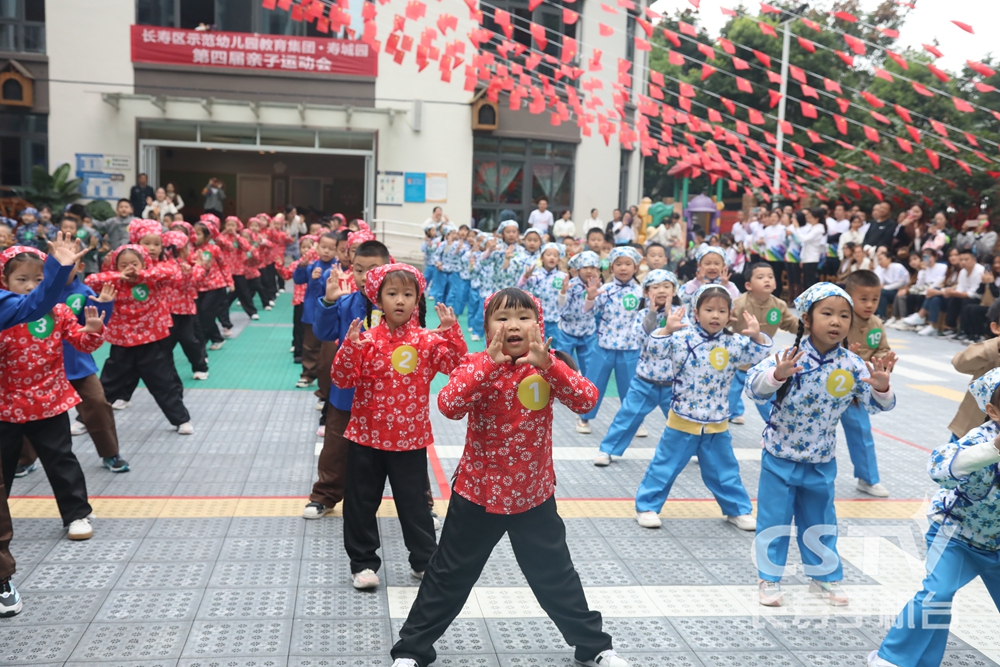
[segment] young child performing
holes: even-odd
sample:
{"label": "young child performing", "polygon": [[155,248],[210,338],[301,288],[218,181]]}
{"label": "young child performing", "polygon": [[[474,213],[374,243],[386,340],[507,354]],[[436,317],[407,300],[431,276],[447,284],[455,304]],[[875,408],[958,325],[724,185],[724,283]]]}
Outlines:
{"label": "young child performing", "polygon": [[[647,273],[643,281],[644,294],[633,328],[633,334],[640,343],[640,355],[636,370],[636,377],[632,379],[629,390],[606,435],[601,443],[599,452],[594,460],[594,465],[602,467],[610,465],[613,456],[622,456],[646,417],[658,404],[665,417],[669,416],[673,377],[662,374],[669,366],[657,363],[649,357],[646,350],[649,339],[653,332],[666,326],[666,318],[672,315],[672,305],[679,305],[676,295],[677,279],[673,273],[663,269],[653,269]],[[678,309],[675,318],[683,318],[683,309]]]}
{"label": "young child performing", "polygon": [[593,313],[584,309],[588,296],[588,285],[592,284],[599,286],[601,258],[597,253],[589,250],[579,253],[570,259],[568,267],[571,271],[576,271],[577,275],[571,279],[564,282],[558,298],[559,316],[560,316],[559,329],[565,352],[576,360],[580,373],[586,376],[589,368],[588,364],[597,345],[597,324]]}
{"label": "young child performing", "polygon": [[[987,319],[993,338],[977,343],[971,344],[953,357],[952,364],[956,371],[973,376],[974,381],[993,368],[1000,366],[1000,299],[992,304],[987,312]],[[977,427],[984,423],[983,415],[970,391],[967,391],[954,418],[948,428],[952,435],[951,441],[955,442]]]}
{"label": "young child performing", "polygon": [[388,477],[398,515],[413,577],[421,578],[436,547],[434,523],[425,497],[428,488],[426,447],[433,442],[428,405],[431,381],[437,373],[449,374],[468,350],[453,310],[439,303],[436,308],[441,327],[431,332],[421,327],[417,314],[425,284],[422,272],[406,264],[386,264],[369,270],[364,287],[365,296],[383,312],[381,321],[362,335],[362,321],[356,318],[349,327],[334,364],[333,381],[341,389],[356,388],[350,419],[343,437],[348,441],[347,474],[344,508],[344,540],[355,589],[376,588],[381,561],[376,552],[380,546],[377,513]]}
{"label": "young child performing", "polygon": [[[766,606],[781,606],[784,602],[780,582],[786,562],[791,523],[794,516],[805,575],[811,579],[809,591],[835,606],[847,605],[849,599],[838,582],[843,578],[842,564],[836,550],[836,513],[834,505],[834,485],[836,474],[836,424],[847,407],[855,400],[871,413],[893,409],[896,401],[889,385],[889,374],[896,360],[893,353],[867,364],[842,345],[849,332],[854,311],[850,295],[832,283],[817,283],[795,299],[795,306],[802,315],[794,347],[761,362],[748,372],[746,393],[756,404],[768,403],[774,396],[774,405],[763,433],[762,467],[758,495],[757,535],[755,542],[759,574],[759,602]],[[819,532],[822,556],[808,545]]]}
{"label": "young child performing", "polygon": [[[879,277],[871,271],[860,270],[849,274],[844,283],[844,289],[852,298],[854,314],[847,340],[849,349],[859,355],[866,363],[875,358],[884,358],[891,352],[882,320],[874,314],[878,306],[882,289]],[[851,403],[840,418],[842,424],[858,490],[874,497],[889,497],[889,491],[880,481],[871,423],[867,412],[859,403]]]}
{"label": "young child performing", "polygon": [[560,314],[558,303],[559,296],[568,280],[568,275],[557,267],[564,253],[563,247],[556,243],[546,243],[541,248],[541,269],[536,269],[535,263],[529,264],[518,281],[518,286],[539,299],[548,319],[543,323],[553,339],[552,348],[560,350],[564,349],[559,330]]}
{"label": "young child performing", "polygon": [[[596,279],[587,284],[587,297],[583,312],[592,314],[597,320],[598,345],[590,355],[588,378],[598,388],[599,398],[594,408],[579,417],[576,427],[577,432],[583,434],[591,433],[590,421],[597,416],[613,370],[620,399],[627,395],[631,379],[634,375],[639,355],[638,342],[631,333],[643,288],[633,278],[642,258],[636,250],[628,246],[621,246],[612,250],[608,257],[614,281],[600,286]],[[639,438],[648,435],[644,427],[640,426],[636,434]]]}
{"label": "young child performing", "polygon": [[319,374],[321,342],[312,331],[313,324],[318,301],[325,291],[325,284],[321,279],[323,272],[330,269],[336,261],[338,245],[346,241],[346,233],[324,233],[318,240],[316,248],[318,259],[306,262],[307,254],[302,256],[293,274],[293,280],[295,285],[307,285],[304,300],[301,320],[304,326],[303,338],[302,371],[296,387],[306,388],[316,381]]}
{"label": "young child performing", "polygon": [[[6,329],[0,335],[0,461],[5,489],[10,489],[24,440],[28,440],[38,452],[50,483],[64,525],[71,540],[87,540],[94,534],[90,520],[92,509],[88,501],[85,476],[73,451],[68,410],[81,401],[66,379],[62,351],[63,339],[84,353],[94,352],[103,342],[103,317],[94,306],[84,306],[85,325],[80,327],[73,312],[64,304],[55,304],[52,310],[36,321]],[[0,281],[4,289],[19,295],[27,295],[43,284],[46,255],[33,247],[13,246],[0,253]]]}
{"label": "young child performing", "polygon": [[213,239],[218,233],[217,228],[212,220],[204,219],[193,226],[192,240],[194,247],[192,253],[196,253],[205,264],[208,275],[196,286],[198,294],[196,304],[202,343],[214,351],[221,349],[225,342],[225,338],[219,330],[215,320],[228,308],[226,289],[230,279],[219,247]]}
{"label": "young child performing", "polygon": [[[750,276],[747,285],[748,291],[735,299],[733,303],[733,314],[739,324],[742,320],[743,312],[750,312],[757,320],[762,331],[772,338],[779,328],[792,333],[797,333],[799,321],[790,311],[785,301],[773,295],[775,279],[771,265],[765,262],[758,262],[750,266]],[[737,369],[729,392],[730,424],[745,425],[744,408],[742,397],[746,380],[746,372],[751,367],[747,365]],[[772,404],[756,406],[761,417],[766,422]]]}
{"label": "young child performing", "polygon": [[695,257],[697,264],[697,272],[695,278],[686,283],[680,293],[680,298],[687,311],[688,317],[692,316],[694,296],[705,284],[717,284],[724,288],[729,294],[733,302],[739,297],[739,290],[729,279],[729,271],[726,265],[725,251],[721,247],[704,245],[697,250]]}
{"label": "young child performing", "polygon": [[640,527],[659,528],[661,524],[659,514],[677,477],[693,456],[698,455],[702,479],[719,504],[728,521],[741,530],[755,530],[750,499],[742,483],[728,428],[728,389],[739,365],[757,363],[766,357],[772,345],[770,337],[762,333],[755,317],[749,312],[743,313],[746,335],[732,333],[726,327],[731,320],[732,304],[728,291],[720,285],[705,285],[695,294],[692,302],[695,326],[687,326],[672,314],[664,328],[654,332],[647,343],[647,353],[652,366],[661,365],[659,378],[672,378],[673,390],[667,424],[652,460],[636,493],[636,517]]}
{"label": "young child performing", "polygon": [[1000,544],[1000,524],[995,520],[1000,512],[1000,487],[996,484],[1000,459],[1000,368],[994,368],[972,383],[970,390],[979,409],[986,414],[987,421],[960,439],[938,447],[930,456],[928,469],[931,478],[941,486],[928,511],[930,526],[926,534],[927,550],[926,575],[922,588],[904,608],[877,651],[869,654],[868,667],[936,667],[941,664],[948,642],[953,598],[958,591],[978,576],[982,579],[995,604],[1000,608],[1000,565],[997,555]]}
{"label": "young child performing", "polygon": [[601,613],[590,610],[566,543],[566,527],[557,513],[552,448],[552,405],[557,399],[577,414],[594,406],[598,390],[545,345],[541,304],[520,289],[497,291],[485,304],[489,349],[467,356],[438,395],[438,407],[448,419],[459,420],[468,416],[467,436],[441,538],[392,653],[394,667],[426,667],[437,658],[433,646],[459,614],[498,541],[507,533],[519,565],[535,596],[569,645],[574,646],[577,663],[590,667],[628,667],[628,663],[614,653],[611,637],[603,631]]}
{"label": "young child performing", "polygon": [[[365,295],[365,287],[368,273],[376,267],[389,264],[390,256],[385,245],[377,241],[368,241],[358,245],[352,265],[352,275],[349,279],[338,266],[327,272],[325,297],[315,304],[315,322],[310,328],[317,339],[334,346],[342,344],[352,322],[361,318],[368,329],[372,320],[371,303]],[[323,445],[318,461],[318,478],[313,486],[308,503],[302,511],[305,519],[318,519],[332,512],[336,504],[344,499],[347,470],[348,443],[344,434],[350,420],[355,391],[351,388],[344,389],[335,384],[330,390],[328,403],[325,407],[326,420]],[[350,279],[353,283],[356,291],[348,291],[346,283]],[[382,317],[379,311],[374,319]]]}

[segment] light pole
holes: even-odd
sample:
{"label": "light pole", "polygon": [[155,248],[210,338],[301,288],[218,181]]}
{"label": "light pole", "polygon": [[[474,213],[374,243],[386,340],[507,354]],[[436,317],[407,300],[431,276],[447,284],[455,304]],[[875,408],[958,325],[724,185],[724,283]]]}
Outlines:
{"label": "light pole", "polygon": [[788,84],[790,40],[791,35],[790,23],[798,18],[808,8],[808,4],[803,4],[794,11],[792,17],[782,21],[783,34],[780,93],[778,116],[779,120],[776,135],[776,156],[774,163],[774,168],[772,184],[773,196],[772,205],[775,209],[779,204],[777,200],[780,187],[780,177],[783,164],[777,157],[783,150],[784,135],[782,125],[786,118],[786,100]]}

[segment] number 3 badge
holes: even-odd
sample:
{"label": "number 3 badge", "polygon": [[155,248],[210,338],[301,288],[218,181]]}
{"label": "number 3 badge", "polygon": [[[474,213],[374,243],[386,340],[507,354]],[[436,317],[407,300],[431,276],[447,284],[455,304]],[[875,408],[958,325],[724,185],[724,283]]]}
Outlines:
{"label": "number 3 badge", "polygon": [[539,375],[534,374],[527,377],[520,382],[518,389],[518,398],[522,405],[527,408],[534,411],[539,411],[543,409],[548,405],[550,396],[550,384]]}
{"label": "number 3 badge", "polygon": [[54,320],[52,315],[47,315],[42,318],[33,322],[28,323],[27,327],[30,334],[37,338],[46,338],[53,332],[54,326]]}
{"label": "number 3 badge", "polygon": [[411,373],[416,369],[418,362],[417,350],[413,347],[408,345],[402,345],[394,350],[391,357],[391,363],[393,368],[401,374],[406,375]]}

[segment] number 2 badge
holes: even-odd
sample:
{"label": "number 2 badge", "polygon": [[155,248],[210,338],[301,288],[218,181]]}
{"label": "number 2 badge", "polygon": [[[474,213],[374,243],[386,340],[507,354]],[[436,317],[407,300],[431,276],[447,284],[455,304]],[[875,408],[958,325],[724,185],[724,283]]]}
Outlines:
{"label": "number 2 badge", "polygon": [[393,368],[401,374],[406,375],[411,373],[416,369],[418,362],[417,350],[413,347],[408,345],[403,345],[396,348],[391,355],[391,363]]}
{"label": "number 2 badge", "polygon": [[851,393],[855,383],[853,375],[849,372],[841,368],[830,373],[827,380],[826,385],[827,390],[830,395],[836,398],[842,398]]}

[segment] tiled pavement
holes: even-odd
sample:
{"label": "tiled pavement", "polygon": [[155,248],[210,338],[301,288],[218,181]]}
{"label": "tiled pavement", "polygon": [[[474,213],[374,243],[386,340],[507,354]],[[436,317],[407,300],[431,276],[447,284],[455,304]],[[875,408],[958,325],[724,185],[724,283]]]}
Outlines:
{"label": "tiled pavement", "polygon": [[[197,434],[182,438],[171,431],[148,395],[140,389],[131,408],[116,414],[131,473],[116,476],[101,469],[89,437],[75,439],[98,518],[91,542],[66,542],[42,471],[14,483],[16,580],[24,596],[25,612],[0,623],[0,664],[245,667],[387,666],[389,649],[417,589],[409,574],[399,526],[387,502],[382,519],[383,586],[370,593],[351,589],[339,515],[308,523],[297,516],[314,476],[316,414],[311,393],[276,387],[271,390],[187,390]],[[786,584],[793,604],[775,611],[757,606],[749,536],[722,522],[694,464],[681,474],[663,515],[671,517],[660,531],[641,530],[630,517],[631,499],[664,421],[659,413],[646,419],[651,437],[634,441],[629,457],[601,470],[589,461],[619,402],[607,401],[590,437],[575,434],[571,413],[558,408],[555,428],[557,492],[567,524],[569,545],[592,605],[602,611],[617,648],[637,666],[861,666],[921,579],[922,503],[934,489],[924,473],[927,451],[942,441],[966,381],[948,368],[958,344],[896,333],[890,337],[903,357],[894,384],[900,399],[896,412],[873,419],[883,479],[894,497],[875,502],[855,491],[846,450],[842,448],[838,496],[846,583],[853,599],[850,608],[835,610],[808,598],[800,571],[789,566]],[[438,665],[471,667],[571,665],[572,653],[536,604],[505,540],[498,546],[464,612],[438,643]],[[960,594],[946,665],[996,665],[1000,658],[997,611],[979,582]],[[464,437],[463,425],[432,414],[437,446],[429,472],[438,489],[446,487]],[[745,486],[756,496],[760,419],[751,407],[746,426],[732,428]],[[253,355],[234,340],[222,352]],[[788,562],[799,562],[794,545]]]}

